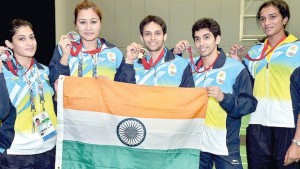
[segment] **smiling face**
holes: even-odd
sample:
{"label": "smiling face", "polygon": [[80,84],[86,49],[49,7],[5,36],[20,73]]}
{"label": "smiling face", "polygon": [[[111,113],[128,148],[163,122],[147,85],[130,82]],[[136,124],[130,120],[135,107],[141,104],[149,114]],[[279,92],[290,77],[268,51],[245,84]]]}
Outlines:
{"label": "smiling face", "polygon": [[263,31],[267,36],[268,37],[274,37],[278,36],[282,37],[284,34],[284,27],[287,23],[288,22],[288,18],[286,16],[284,19],[277,8],[271,5],[264,8],[260,11],[259,24]]}
{"label": "smiling face", "polygon": [[17,28],[16,29],[14,36],[12,38],[12,42],[11,42],[7,40],[5,41],[6,45],[14,51],[14,55],[18,60],[20,59],[27,58],[31,58],[35,55],[37,47],[37,43],[32,29],[28,26],[21,26]]}
{"label": "smiling face", "polygon": [[97,39],[100,33],[101,26],[101,22],[99,17],[97,13],[91,8],[87,8],[89,9],[84,9],[79,11],[76,20],[76,28],[80,35],[83,41],[93,41]]}
{"label": "smiling face", "polygon": [[166,41],[167,35],[168,34],[164,34],[161,26],[153,21],[145,25],[142,34],[141,39],[145,46],[148,50],[148,51],[152,52],[156,52],[162,50],[164,45],[163,46],[165,39]]}
{"label": "smiling face", "polygon": [[195,45],[201,56],[202,57],[217,56],[217,46],[220,42],[220,36],[218,36],[215,38],[211,31],[208,30],[210,29],[201,29],[197,31],[195,31],[194,36],[194,41]]}

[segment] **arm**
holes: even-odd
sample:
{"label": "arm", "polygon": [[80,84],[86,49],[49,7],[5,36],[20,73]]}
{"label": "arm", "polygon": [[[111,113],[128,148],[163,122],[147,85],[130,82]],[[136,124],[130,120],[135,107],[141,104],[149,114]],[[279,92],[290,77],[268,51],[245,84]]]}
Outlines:
{"label": "arm", "polygon": [[129,83],[136,84],[135,76],[134,61],[137,57],[142,46],[134,42],[131,45],[127,46],[126,51],[127,49],[126,56],[121,63],[124,64],[120,66],[119,70],[117,70],[117,73],[114,80],[116,81]]}
{"label": "arm", "polygon": [[15,133],[14,128],[14,126],[16,118],[16,110],[14,106],[10,102],[8,106],[10,107],[8,116],[2,121],[2,125],[0,125],[0,154],[4,152],[6,149],[10,148],[11,145],[14,138]]}
{"label": "arm", "polygon": [[133,64],[131,64],[123,63],[123,64],[118,70],[114,80],[119,82],[123,82],[128,83],[136,84],[135,75],[135,70]]}
{"label": "arm", "polygon": [[225,93],[224,92],[224,96],[221,102],[220,101],[220,106],[227,112],[229,117],[230,116],[236,118],[240,118],[245,115],[249,114],[255,111],[257,105],[257,101],[255,97],[253,95],[253,90],[251,82],[251,78],[249,74],[246,69],[245,67],[239,74],[236,79],[235,83],[233,86],[233,94]]}
{"label": "arm", "polygon": [[0,120],[3,121],[4,121],[4,119],[8,116],[10,109],[10,103],[9,94],[7,89],[6,82],[4,78],[4,74],[2,73],[0,73],[0,87],[1,91],[0,100]]}
{"label": "arm", "polygon": [[[11,104],[8,91],[7,89],[6,82],[4,78],[4,76],[1,69],[0,75],[0,87],[1,91],[0,100],[0,146],[0,154],[4,152],[4,150],[9,148],[10,147],[14,137],[14,125],[16,117],[16,111],[15,107]],[[1,68],[2,70],[2,66],[0,64],[0,70]],[[2,65],[2,61],[0,61],[1,63]]]}
{"label": "arm", "polygon": [[49,72],[50,70],[49,79],[52,86],[53,86],[56,80],[58,79],[59,75],[70,75],[70,70],[68,65],[64,65],[60,63],[60,61],[62,57],[59,51],[59,46],[57,45],[54,52],[53,56],[49,65]]}
{"label": "arm", "polygon": [[[299,80],[300,74],[300,67],[296,69],[291,76],[290,81],[290,90],[292,102],[293,109],[295,118],[297,119],[296,130],[295,134],[293,139],[296,141],[300,141],[300,78]],[[284,165],[288,165],[293,162],[298,162],[300,158],[300,146],[292,142],[289,148],[286,153],[284,163]],[[291,140],[286,140],[289,141]]]}

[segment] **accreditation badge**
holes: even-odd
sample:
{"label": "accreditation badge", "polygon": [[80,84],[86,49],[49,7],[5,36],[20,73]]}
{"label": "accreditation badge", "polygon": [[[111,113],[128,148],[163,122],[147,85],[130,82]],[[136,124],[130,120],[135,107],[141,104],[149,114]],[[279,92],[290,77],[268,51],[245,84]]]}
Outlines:
{"label": "accreditation badge", "polygon": [[44,111],[44,112],[41,113],[33,117],[33,120],[38,132],[39,132],[40,136],[42,137],[44,141],[46,141],[51,138],[55,136],[57,133],[52,123],[52,122],[49,117],[48,113]]}

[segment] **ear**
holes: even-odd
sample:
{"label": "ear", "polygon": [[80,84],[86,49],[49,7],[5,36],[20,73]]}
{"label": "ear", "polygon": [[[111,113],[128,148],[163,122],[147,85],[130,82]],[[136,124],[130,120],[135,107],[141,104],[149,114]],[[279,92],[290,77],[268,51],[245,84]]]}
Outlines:
{"label": "ear", "polygon": [[286,17],[283,19],[283,25],[285,26],[287,23],[289,19],[290,18]]}
{"label": "ear", "polygon": [[13,49],[13,45],[9,40],[5,40],[5,44],[8,48]]}
{"label": "ear", "polygon": [[218,35],[216,38],[216,44],[219,45],[221,41],[221,36]]}
{"label": "ear", "polygon": [[164,41],[166,41],[167,37],[167,32],[164,36]]}

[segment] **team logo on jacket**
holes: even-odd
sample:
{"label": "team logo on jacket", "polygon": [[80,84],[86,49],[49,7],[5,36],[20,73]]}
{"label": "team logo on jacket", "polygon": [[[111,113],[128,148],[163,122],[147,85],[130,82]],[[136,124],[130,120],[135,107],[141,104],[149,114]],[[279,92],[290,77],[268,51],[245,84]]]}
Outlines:
{"label": "team logo on jacket", "polygon": [[219,71],[216,78],[216,82],[219,84],[224,84],[225,82],[226,76],[226,72],[224,71]]}
{"label": "team logo on jacket", "polygon": [[298,46],[296,45],[292,45],[294,46],[290,46],[286,52],[286,55],[289,57],[291,57],[295,56],[298,50]]}
{"label": "team logo on jacket", "polygon": [[108,60],[112,62],[115,62],[116,61],[116,57],[115,53],[111,52],[108,52],[107,55]]}
{"label": "team logo on jacket", "polygon": [[127,146],[132,147],[134,147],[139,145],[145,140],[146,134],[146,129],[144,125],[140,120],[133,118],[129,118],[122,120],[118,125],[116,130],[118,138],[121,142]]}
{"label": "team logo on jacket", "polygon": [[174,63],[171,63],[170,65],[169,63],[168,70],[169,75],[173,76],[176,75],[177,69]]}

